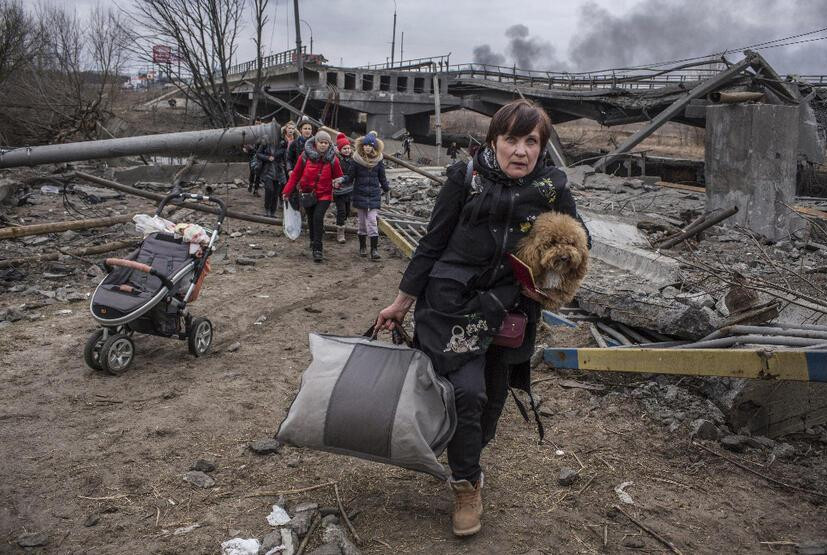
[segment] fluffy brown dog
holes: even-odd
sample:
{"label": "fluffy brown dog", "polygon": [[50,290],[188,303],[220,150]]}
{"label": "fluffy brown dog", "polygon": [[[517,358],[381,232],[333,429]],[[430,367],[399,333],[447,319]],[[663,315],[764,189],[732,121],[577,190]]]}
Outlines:
{"label": "fluffy brown dog", "polygon": [[581,224],[575,219],[567,215],[555,212],[546,212],[537,217],[530,232],[517,246],[516,256],[530,267],[535,278],[537,286],[546,296],[542,302],[545,309],[556,310],[572,300],[587,272],[589,255],[587,235]]}

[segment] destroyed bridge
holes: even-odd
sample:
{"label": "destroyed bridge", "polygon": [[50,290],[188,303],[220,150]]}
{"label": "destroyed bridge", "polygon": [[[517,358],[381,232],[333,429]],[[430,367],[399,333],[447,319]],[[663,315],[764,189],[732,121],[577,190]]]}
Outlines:
{"label": "destroyed bridge", "polygon": [[[297,68],[293,50],[265,58],[263,80],[264,100],[276,109],[287,104],[315,114],[323,114],[323,123],[347,129],[356,129],[360,114],[366,114],[366,127],[389,137],[403,128],[415,136],[428,136],[431,115],[438,110],[445,112],[463,108],[490,116],[518,95],[540,103],[556,124],[585,117],[607,126],[652,121],[654,129],[667,120],[704,127],[707,105],[728,101],[727,92],[750,93],[772,104],[797,104],[815,89],[823,89],[819,126],[823,129],[827,121],[827,75],[812,75],[782,78],[759,53],[748,51],[740,62],[732,63],[722,57],[702,59],[671,67],[619,69],[587,73],[564,73],[479,64],[450,65],[450,55],[353,68],[324,65],[322,56],[305,54],[303,69]],[[255,60],[231,67],[231,83],[238,102],[244,105],[252,98]],[[802,125],[815,125],[814,114],[802,110]],[[818,155],[809,152],[811,160]]]}

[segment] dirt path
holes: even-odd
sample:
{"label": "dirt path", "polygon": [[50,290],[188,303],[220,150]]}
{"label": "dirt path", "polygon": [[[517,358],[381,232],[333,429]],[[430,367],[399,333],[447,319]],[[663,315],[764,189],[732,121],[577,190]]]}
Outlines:
{"label": "dirt path", "polygon": [[[623,508],[687,553],[755,553],[769,550],[759,542],[812,540],[825,535],[825,500],[779,489],[691,445],[683,429],[671,435],[646,417],[626,388],[610,376],[605,392],[561,388],[557,373],[536,387],[544,402],[548,442],[537,446],[535,433],[509,402],[496,440],[484,454],[486,515],[483,533],[463,542],[450,537],[450,499],[444,485],[427,476],[327,454],[285,448],[278,454],[258,457],[246,447],[251,440],[271,438],[297,389],[301,371],[308,365],[308,332],[359,333],[394,295],[405,263],[385,245],[379,264],[356,258],[353,238],[344,246],[326,243],[327,263],[315,266],[307,255],[304,238],[294,244],[262,226],[251,225],[245,235],[227,241],[231,263],[238,255],[275,250],[277,256],[261,258],[253,268],[217,262],[193,313],[210,316],[216,327],[215,351],[205,359],[192,359],[183,342],[139,336],[135,366],[119,378],[88,370],[82,362],[82,344],[93,327],[86,301],[42,307],[40,321],[20,321],[0,332],[0,552],[16,552],[18,535],[43,531],[49,538],[45,553],[217,553],[220,542],[235,536],[260,538],[270,530],[265,518],[275,497],[247,497],[258,491],[298,488],[336,479],[348,507],[360,511],[353,523],[365,541],[364,553],[560,553],[603,552],[604,525],[607,536],[606,552],[664,552],[666,548],[622,516],[606,511],[619,500],[613,489],[624,481],[636,504]],[[827,491],[824,446],[816,443],[808,457],[774,464],[764,472],[801,487]],[[214,489],[196,489],[181,478],[199,457],[216,461]],[[334,504],[332,491],[319,490],[287,500]],[[556,479],[562,466],[581,471],[574,486],[559,486]],[[582,331],[555,337],[562,345],[588,341]],[[197,523],[199,527],[178,536],[173,531]],[[759,452],[739,456],[766,463]],[[238,340],[242,348],[231,353],[225,348]],[[91,514],[100,520],[93,526],[84,526]],[[3,294],[3,304],[11,304],[11,294]],[[230,231],[246,229],[235,223]]]}

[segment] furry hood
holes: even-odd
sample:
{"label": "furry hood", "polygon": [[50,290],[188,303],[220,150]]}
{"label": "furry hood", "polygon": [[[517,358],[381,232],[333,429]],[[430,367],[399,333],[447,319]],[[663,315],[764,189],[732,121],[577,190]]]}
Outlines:
{"label": "furry hood", "polygon": [[336,150],[331,144],[328,148],[323,157],[316,148],[315,141],[315,137],[309,137],[304,144],[304,152],[308,159],[315,162],[321,161],[326,162],[332,162],[336,154]]}
{"label": "furry hood", "polygon": [[359,164],[365,167],[371,168],[375,166],[383,160],[384,143],[380,139],[376,138],[376,145],[372,156],[367,155],[364,150],[364,137],[360,137],[355,141],[354,152],[352,156],[353,160]]}

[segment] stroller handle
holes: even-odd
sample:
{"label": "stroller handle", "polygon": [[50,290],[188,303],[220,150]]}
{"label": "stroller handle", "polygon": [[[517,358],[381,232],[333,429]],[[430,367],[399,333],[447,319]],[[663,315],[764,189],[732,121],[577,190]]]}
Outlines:
{"label": "stroller handle", "polygon": [[226,216],[226,204],[219,198],[198,194],[179,192],[174,192],[165,196],[161,201],[156,211],[156,215],[160,216],[167,203],[175,199],[188,199],[200,201],[211,202],[218,205],[217,213],[219,227]]}
{"label": "stroller handle", "polygon": [[171,291],[174,287],[174,285],[168,277],[148,265],[136,261],[116,258],[107,258],[104,263],[108,268],[117,267],[123,267],[147,273],[158,278],[167,289]]}

